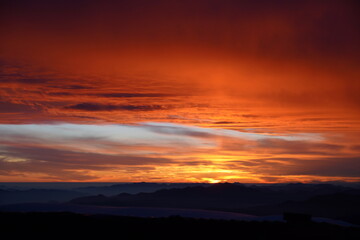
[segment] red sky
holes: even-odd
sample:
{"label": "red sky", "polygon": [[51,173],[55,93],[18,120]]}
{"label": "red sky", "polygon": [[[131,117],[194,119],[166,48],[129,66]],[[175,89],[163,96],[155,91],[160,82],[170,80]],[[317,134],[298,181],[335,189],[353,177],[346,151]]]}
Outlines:
{"label": "red sky", "polygon": [[230,0],[169,1],[80,1],[67,1],[1,0],[0,25],[0,181],[101,181],[212,182],[223,181],[262,182],[360,180],[360,62],[359,2],[355,0],[241,1]]}

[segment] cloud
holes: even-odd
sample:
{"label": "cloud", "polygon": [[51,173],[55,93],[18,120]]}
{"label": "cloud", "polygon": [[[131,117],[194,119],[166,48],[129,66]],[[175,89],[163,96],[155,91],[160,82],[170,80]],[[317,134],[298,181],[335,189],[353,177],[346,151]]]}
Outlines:
{"label": "cloud", "polygon": [[345,147],[345,146],[338,144],[323,143],[319,142],[309,141],[300,141],[296,140],[292,141],[288,141],[281,139],[262,139],[257,142],[256,148],[262,151],[268,151],[274,154],[319,154],[324,155],[339,154]]}
{"label": "cloud", "polygon": [[91,89],[94,87],[82,85],[62,85],[58,86],[54,85],[50,85],[49,87],[54,88],[64,89],[73,90],[80,90],[87,89]]}
{"label": "cloud", "polygon": [[74,105],[66,106],[65,109],[79,110],[86,111],[122,111],[120,110],[129,111],[150,111],[167,109],[167,107],[159,105],[117,105],[109,104],[89,103],[80,103]]}
{"label": "cloud", "polygon": [[186,136],[200,138],[212,138],[217,137],[216,131],[211,131],[213,130],[203,128],[199,128],[188,126],[175,124],[163,123],[146,123],[141,125],[141,127],[148,130],[152,132],[169,135]]}
{"label": "cloud", "polygon": [[292,157],[278,157],[270,158],[262,156],[254,157],[244,160],[227,161],[228,169],[239,169],[265,177],[288,177],[295,176],[293,177],[306,176],[315,179],[318,177],[330,177],[355,178],[359,179],[360,175],[360,156],[349,157],[333,156],[335,157],[314,156],[310,155],[305,158],[301,158],[297,154]]}
{"label": "cloud", "polygon": [[[358,154],[354,149],[333,143],[327,139],[319,138],[310,139],[311,134],[299,141],[297,135],[283,137],[253,133],[245,133],[229,130],[205,128],[169,123],[160,123],[152,122],[133,125],[38,124],[0,124],[0,162],[3,176],[19,173],[29,176],[33,173],[55,173],[57,169],[66,176],[74,175],[74,179],[99,176],[106,172],[130,172],[129,167],[140,167],[136,172],[140,178],[142,167],[154,169],[147,173],[149,177],[153,177],[163,171],[169,171],[163,179],[169,179],[176,176],[191,177],[211,176],[233,178],[237,176],[261,177],[294,176],[306,175],[314,178],[323,176],[342,177],[357,177]],[[171,167],[176,174],[170,172]],[[80,172],[78,177],[75,172]]]}
{"label": "cloud", "polygon": [[162,157],[151,157],[121,154],[114,155],[94,153],[71,151],[59,149],[49,148],[38,146],[25,147],[19,146],[9,146],[5,147],[0,147],[0,155],[5,156],[0,159],[0,175],[10,177],[14,174],[21,174],[29,177],[35,174],[41,174],[44,180],[60,180],[64,181],[73,180],[93,180],[100,179],[99,172],[106,172],[127,171],[136,168],[150,169],[153,166],[160,166],[172,164],[172,160]]}
{"label": "cloud", "polygon": [[0,112],[3,113],[27,113],[35,111],[33,110],[35,109],[25,104],[19,104],[15,103],[5,102],[0,101]]}
{"label": "cloud", "polygon": [[352,150],[358,152],[360,152],[360,145],[354,145],[349,148]]}
{"label": "cloud", "polygon": [[[343,177],[360,177],[360,157],[340,157],[318,158],[301,159],[295,158],[291,159],[287,159],[282,163],[278,163],[267,170],[260,165],[258,171],[267,174],[290,175],[299,175],[320,176]],[[261,163],[265,165],[270,165],[274,164],[273,160],[266,163]],[[278,160],[283,161],[282,158]]]}
{"label": "cloud", "polygon": [[322,176],[355,177],[360,177],[360,157],[333,157],[335,158],[314,159],[309,162],[305,160],[299,160],[295,162],[296,166],[292,171],[291,168],[288,170],[284,170],[290,174],[294,174],[313,175]]}
{"label": "cloud", "polygon": [[259,118],[260,116],[261,115],[249,114],[245,114],[241,115],[242,117],[247,118]]}
{"label": "cloud", "polygon": [[45,78],[25,78],[22,76],[16,77],[18,78],[12,78],[15,76],[11,76],[11,78],[6,78],[3,76],[1,76],[0,81],[0,83],[13,83],[30,84],[37,84],[41,85],[42,84],[47,83],[52,80]]}
{"label": "cloud", "polygon": [[153,132],[172,135],[181,135],[188,136],[209,138],[214,137],[222,137],[235,140],[257,140],[268,139],[291,140],[317,140],[322,137],[318,134],[295,133],[293,134],[273,135],[253,132],[245,131],[241,131],[225,129],[217,128],[209,128],[186,125],[160,122],[146,122],[141,124],[142,127],[147,129]]}
{"label": "cloud", "polygon": [[103,93],[101,94],[94,94],[97,96],[113,98],[158,98],[169,97],[173,96],[173,95],[162,93]]}
{"label": "cloud", "polygon": [[139,147],[143,146],[166,147],[173,150],[185,147],[189,149],[214,148],[219,147],[220,150],[233,151],[246,150],[256,152],[268,152],[279,153],[283,152],[294,153],[317,150],[333,150],[338,151],[343,147],[319,142],[310,142],[322,139],[317,135],[296,134],[290,135],[269,135],[258,133],[243,132],[231,130],[206,128],[177,124],[161,122],[147,122],[133,125],[121,124],[105,124],[101,125],[60,123],[54,124],[20,124],[16,125],[8,124],[0,124],[0,133],[2,137],[0,140],[0,144],[46,144],[69,149],[77,149],[83,151],[103,151],[111,146],[112,150],[125,151],[131,146]]}
{"label": "cloud", "polygon": [[240,122],[225,121],[216,121],[218,122],[214,122],[214,124],[236,124]]}
{"label": "cloud", "polygon": [[[2,137],[0,143],[6,146],[45,146],[53,148],[63,149],[82,152],[122,154],[126,153],[131,154],[135,154],[144,152],[163,150],[167,149],[172,152],[178,149],[182,149],[186,147],[188,150],[193,149],[214,146],[215,142],[211,139],[201,139],[202,135],[198,131],[190,132],[189,128],[186,136],[183,132],[174,132],[171,134],[164,134],[165,130],[161,132],[161,125],[158,126],[156,131],[144,124],[132,125],[108,125],[64,124],[21,124],[17,125],[7,124],[0,124],[0,133]],[[181,130],[185,131],[187,129],[183,126]],[[206,133],[206,129],[202,132]]]}
{"label": "cloud", "polygon": [[104,154],[84,152],[54,149],[55,148],[47,148],[39,146],[24,147],[20,146],[9,146],[4,148],[1,154],[6,155],[7,162],[11,162],[8,158],[23,159],[32,163],[35,161],[41,162],[45,164],[48,163],[58,163],[63,165],[63,168],[90,169],[108,168],[121,165],[143,165],[164,164],[171,163],[171,159],[161,158],[162,157],[157,158],[120,154]]}

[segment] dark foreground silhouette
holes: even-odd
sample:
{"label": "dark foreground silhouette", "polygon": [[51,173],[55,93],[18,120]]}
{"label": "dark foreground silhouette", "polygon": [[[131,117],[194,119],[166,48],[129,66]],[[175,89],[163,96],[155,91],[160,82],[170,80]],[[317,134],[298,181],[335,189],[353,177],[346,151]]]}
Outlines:
{"label": "dark foreground silhouette", "polygon": [[323,223],[306,222],[302,223],[260,222],[231,221],[221,220],[210,220],[175,217],[161,218],[142,218],[96,215],[85,215],[70,213],[0,213],[1,227],[3,236],[11,236],[11,240],[20,237],[39,239],[86,239],[91,237],[91,239],[104,239],[108,238],[115,239],[197,239],[273,239],[279,240],[286,239],[360,239],[360,228],[344,227]]}
{"label": "dark foreground silhouette", "polygon": [[329,185],[320,185],[289,184],[286,188],[274,189],[267,187],[249,187],[237,184],[222,183],[224,184],[217,184],[207,187],[203,186],[161,190],[151,193],[128,194],[124,193],[113,196],[107,196],[101,195],[82,197],[74,199],[70,202],[74,204],[93,206],[132,207],[184,208],[191,209],[208,209],[242,213],[260,216],[275,215],[279,215],[287,211],[308,214],[318,217],[330,218],[345,221],[354,224],[360,225],[360,189],[350,189]]}

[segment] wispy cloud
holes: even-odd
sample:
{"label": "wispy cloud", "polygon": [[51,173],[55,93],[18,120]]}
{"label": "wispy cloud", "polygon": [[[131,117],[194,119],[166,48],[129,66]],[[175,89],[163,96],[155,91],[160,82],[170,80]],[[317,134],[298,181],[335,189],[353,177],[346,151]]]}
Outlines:
{"label": "wispy cloud", "polygon": [[79,110],[88,111],[117,111],[121,110],[130,111],[149,111],[156,110],[167,109],[167,107],[159,105],[116,105],[108,104],[88,103],[81,103],[77,104],[64,107],[67,109]]}
{"label": "wispy cloud", "polygon": [[[0,124],[0,150],[2,169],[1,176],[9,176],[17,172],[25,175],[33,173],[46,175],[46,171],[53,173],[58,169],[61,173],[66,172],[79,173],[79,177],[87,178],[84,171],[89,173],[93,179],[97,176],[101,177],[101,172],[128,171],[133,172],[142,170],[134,170],[134,166],[140,169],[147,167],[152,169],[147,176],[151,177],[170,167],[180,172],[182,176],[188,179],[211,177],[212,173],[216,178],[234,179],[241,174],[248,177],[277,176],[281,174],[285,176],[302,175],[336,177],[356,177],[357,171],[353,167],[358,158],[353,148],[328,142],[324,137],[320,138],[316,135],[270,135],[229,130],[197,127],[170,123],[149,122],[132,125],[111,124],[103,125],[69,124],[24,124],[20,125]],[[171,181],[174,177],[164,175],[164,180]],[[345,161],[347,166],[337,165]]]}
{"label": "wispy cloud", "polygon": [[106,93],[96,94],[96,96],[106,97],[113,98],[158,98],[169,97],[174,96],[170,94],[160,93],[116,93],[112,92],[114,93]]}

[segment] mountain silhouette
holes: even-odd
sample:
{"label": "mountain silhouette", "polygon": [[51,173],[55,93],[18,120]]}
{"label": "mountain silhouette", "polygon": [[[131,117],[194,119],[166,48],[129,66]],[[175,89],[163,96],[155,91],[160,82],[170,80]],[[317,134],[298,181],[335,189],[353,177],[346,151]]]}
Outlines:
{"label": "mountain silhouette", "polygon": [[264,186],[247,186],[240,184],[221,183],[211,185],[207,187],[201,186],[181,188],[179,189],[165,189],[150,193],[143,193],[133,194],[123,193],[113,196],[108,196],[100,195],[76,198],[70,201],[73,204],[120,207],[145,207],[207,209],[236,212],[263,216],[268,215],[280,215],[284,212],[294,212],[308,214],[319,217],[325,217],[348,221],[352,223],[359,224],[360,214],[360,190],[336,186],[329,184],[289,184],[285,185],[268,187]]}
{"label": "mountain silhouette", "polygon": [[319,184],[311,186],[301,185],[297,185],[298,191],[295,193],[291,186],[282,186],[281,189],[276,188],[271,188],[264,186],[247,186],[240,184],[221,183],[211,185],[206,187],[202,186],[159,190],[152,193],[145,193],[131,194],[123,193],[113,196],[108,197],[101,195],[77,198],[72,200],[71,203],[104,206],[162,207],[187,208],[214,209],[231,210],[247,207],[279,203],[290,200],[303,200],[321,193],[335,193],[340,191],[349,190],[348,188],[326,185],[322,190]]}
{"label": "mountain silhouette", "polygon": [[72,203],[93,205],[116,206],[130,206],[153,207],[195,208],[219,208],[225,206],[233,208],[237,208],[251,203],[251,205],[264,203],[261,197],[267,194],[268,196],[267,202],[271,199],[273,199],[275,203],[279,198],[279,194],[273,191],[270,191],[266,189],[257,189],[241,185],[229,184],[225,183],[223,184],[218,184],[207,187],[200,186],[175,189],[160,190],[152,193],[146,193],[130,194],[124,193],[109,197],[106,197],[102,195],[78,198],[71,201]]}
{"label": "mountain silhouette", "polygon": [[268,215],[277,214],[283,212],[294,212],[313,215],[317,216],[343,220],[352,223],[360,225],[360,190],[353,190],[333,194],[323,195],[316,196],[304,201],[287,201],[280,204],[272,205],[251,207],[240,211],[246,213],[258,215]]}
{"label": "mountain silhouette", "polygon": [[82,192],[88,194],[100,194],[108,196],[115,195],[121,193],[127,193],[134,194],[142,192],[154,192],[163,189],[182,188],[194,186],[207,186],[210,184],[202,183],[154,183],[140,182],[138,183],[126,183],[114,184],[110,186],[95,186],[83,187],[74,189],[75,191]]}
{"label": "mountain silhouette", "polygon": [[47,202],[52,201],[61,202],[68,201],[74,198],[85,196],[86,194],[75,191],[64,190],[46,189],[40,189],[20,190],[6,189],[8,190],[0,189],[0,205],[9,204],[23,203],[30,202]]}

